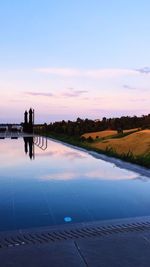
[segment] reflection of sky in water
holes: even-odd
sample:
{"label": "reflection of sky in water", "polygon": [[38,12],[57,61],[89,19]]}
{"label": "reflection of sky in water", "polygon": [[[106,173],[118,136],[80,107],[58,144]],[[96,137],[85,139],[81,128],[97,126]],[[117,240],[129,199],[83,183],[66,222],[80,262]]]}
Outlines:
{"label": "reflection of sky in water", "polygon": [[116,167],[112,164],[93,157],[87,153],[74,149],[53,141],[48,141],[48,147],[46,151],[41,150],[35,146],[35,160],[31,160],[24,150],[24,143],[22,139],[14,140],[0,140],[0,211],[1,215],[0,226],[0,230],[7,230],[39,226],[87,221],[150,215],[150,186],[149,179],[127,170]]}
{"label": "reflection of sky in water", "polygon": [[32,178],[44,180],[53,179],[59,180],[80,179],[109,179],[113,180],[124,179],[133,179],[138,177],[138,174],[124,169],[114,168],[114,164],[109,163],[99,159],[97,159],[86,153],[66,146],[62,144],[56,142],[48,141],[48,146],[45,152],[41,150],[35,146],[35,160],[30,161],[29,157],[25,157],[24,149],[24,145],[21,140],[11,140],[5,139],[5,141],[1,141],[1,150],[0,159],[2,164],[0,169],[7,169],[7,174],[9,174],[9,167],[15,171],[15,169],[17,170],[15,175],[20,177],[20,172],[25,173],[32,171]]}

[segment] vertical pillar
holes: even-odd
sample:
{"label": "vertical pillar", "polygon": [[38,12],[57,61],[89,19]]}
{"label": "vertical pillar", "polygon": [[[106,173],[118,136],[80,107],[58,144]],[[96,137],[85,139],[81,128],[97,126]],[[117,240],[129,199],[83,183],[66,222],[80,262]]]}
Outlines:
{"label": "vertical pillar", "polygon": [[25,111],[24,116],[24,123],[27,124],[28,122],[28,113],[29,112]]}
{"label": "vertical pillar", "polygon": [[32,125],[33,123],[33,112],[31,108],[30,107],[29,114],[29,124]]}

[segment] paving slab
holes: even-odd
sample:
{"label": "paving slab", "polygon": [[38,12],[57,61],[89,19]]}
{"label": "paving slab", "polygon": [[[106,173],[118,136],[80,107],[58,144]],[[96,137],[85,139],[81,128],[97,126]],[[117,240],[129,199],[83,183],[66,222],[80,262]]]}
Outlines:
{"label": "paving slab", "polygon": [[74,244],[74,242],[70,241],[68,242],[62,242],[54,244],[38,245],[28,246],[24,246],[16,248],[12,248],[4,249],[0,251],[0,267],[68,267],[85,267],[84,261],[78,252]]}
{"label": "paving slab", "polygon": [[[150,241],[148,242],[142,235],[138,233],[134,234],[131,233],[129,234],[114,235],[107,238],[103,238],[88,240],[81,240],[77,242],[78,248],[80,251],[88,266],[95,267],[150,267]],[[150,237],[150,232],[149,235]]]}
{"label": "paving slab", "polygon": [[79,224],[66,227],[45,228],[39,229],[33,229],[16,232],[1,233],[0,238],[0,267],[79,267],[150,267],[150,220],[147,218],[135,220],[126,220],[106,223]]}
{"label": "paving slab", "polygon": [[90,238],[75,240],[70,241],[70,240],[47,244],[31,245],[24,246],[12,248],[2,249],[0,252],[0,266],[3,267],[71,267],[137,267],[150,267],[150,232],[145,233],[126,233],[113,235],[108,237]]}

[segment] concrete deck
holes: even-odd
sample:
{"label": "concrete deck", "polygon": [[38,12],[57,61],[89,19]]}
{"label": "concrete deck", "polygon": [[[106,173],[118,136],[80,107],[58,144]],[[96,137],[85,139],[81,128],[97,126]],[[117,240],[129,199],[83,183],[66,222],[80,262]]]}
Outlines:
{"label": "concrete deck", "polygon": [[[1,234],[0,263],[0,267],[9,267],[7,266],[17,267],[88,267],[150,267],[150,220],[140,218],[142,219],[124,220],[107,223],[103,223],[81,224],[62,227],[55,229],[30,230],[21,231],[13,233],[5,233]],[[23,243],[21,239],[19,239],[19,235],[28,238],[29,242]],[[10,242],[9,237],[11,236],[14,245],[10,247]],[[20,244],[16,244],[15,236],[19,240]],[[47,234],[45,233],[49,233],[50,240],[46,239]],[[51,240],[53,236],[55,240]],[[36,237],[34,241],[34,236]]]}

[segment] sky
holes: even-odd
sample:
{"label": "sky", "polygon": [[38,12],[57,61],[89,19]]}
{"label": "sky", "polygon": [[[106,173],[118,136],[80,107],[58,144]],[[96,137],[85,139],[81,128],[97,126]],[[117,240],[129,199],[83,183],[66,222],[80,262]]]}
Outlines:
{"label": "sky", "polygon": [[84,118],[100,119],[103,117],[115,117],[125,115],[141,115],[150,113],[150,36],[149,32],[150,18],[149,14],[150,6],[149,0],[45,0],[6,0],[0,2],[0,97],[1,101],[0,108],[0,122],[19,122],[23,121],[23,112],[31,107],[35,109],[36,119],[36,123],[66,120],[70,119],[74,121],[77,117]]}

